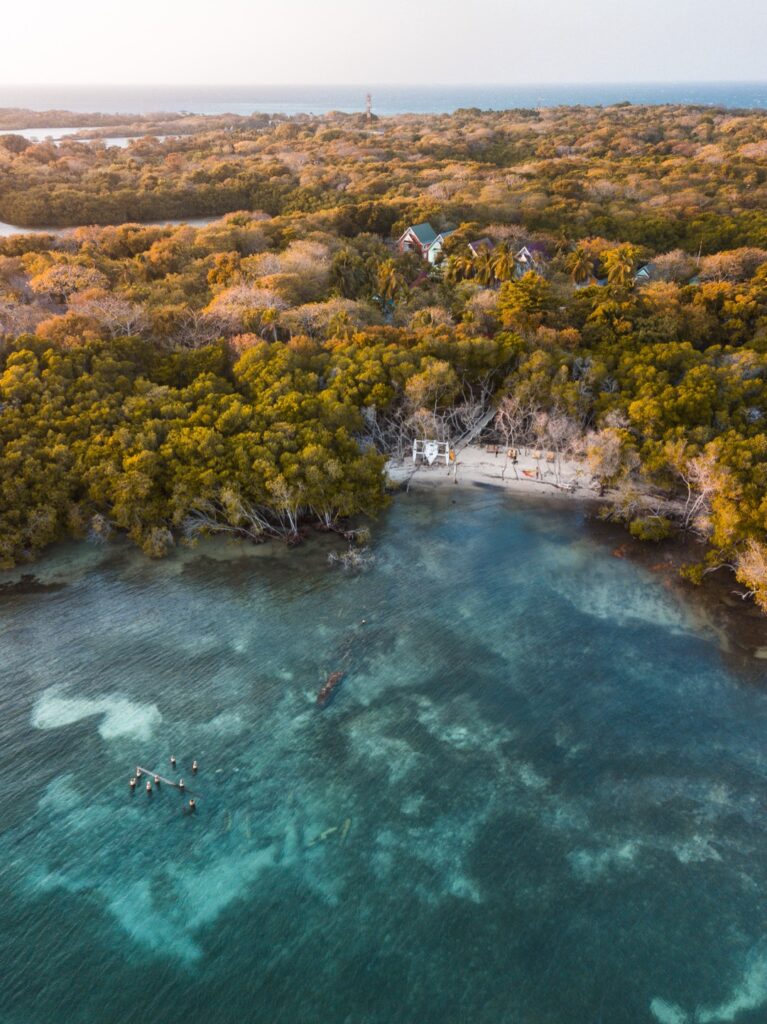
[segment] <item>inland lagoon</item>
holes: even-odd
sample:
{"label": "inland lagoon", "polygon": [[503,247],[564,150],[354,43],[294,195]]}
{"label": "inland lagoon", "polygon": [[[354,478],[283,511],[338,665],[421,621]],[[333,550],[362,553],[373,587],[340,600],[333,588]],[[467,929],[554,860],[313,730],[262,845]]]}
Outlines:
{"label": "inland lagoon", "polygon": [[[33,567],[0,579],[1,693],[0,951],[3,1024],[311,1022],[369,1024],[597,1024],[762,1023],[767,1017],[767,695],[758,674],[738,672],[691,601],[641,567],[613,556],[575,504],[555,509],[491,490],[401,496],[373,528],[374,564],[355,576],[327,563],[336,539],[320,536],[297,551],[214,542],[154,563],[125,544],[61,546]],[[185,816],[176,790],[128,791],[136,763],[171,776],[171,754],[197,800],[197,814]],[[314,700],[329,672],[347,673],[324,710]]]}

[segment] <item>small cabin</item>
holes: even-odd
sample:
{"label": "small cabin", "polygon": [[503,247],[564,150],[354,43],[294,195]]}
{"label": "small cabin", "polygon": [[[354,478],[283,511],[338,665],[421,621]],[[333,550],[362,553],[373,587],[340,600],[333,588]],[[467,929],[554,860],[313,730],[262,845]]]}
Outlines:
{"label": "small cabin", "polygon": [[638,286],[650,283],[654,279],[654,275],[656,267],[654,263],[650,262],[643,265],[639,268],[634,277],[634,284]]}
{"label": "small cabin", "polygon": [[539,243],[532,243],[523,246],[515,255],[518,276],[522,276],[529,271],[540,273],[542,269],[542,265],[546,262],[548,255],[545,246]]}
{"label": "small cabin", "polygon": [[527,246],[523,246],[515,255],[515,260],[524,266],[531,269],[535,262],[535,260],[531,251]]}

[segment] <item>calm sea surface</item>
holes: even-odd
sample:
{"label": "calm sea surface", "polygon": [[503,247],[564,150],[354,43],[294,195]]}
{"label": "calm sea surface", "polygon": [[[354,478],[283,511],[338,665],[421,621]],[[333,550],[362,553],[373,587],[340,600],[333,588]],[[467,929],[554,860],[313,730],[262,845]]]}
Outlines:
{"label": "calm sea surface", "polygon": [[364,110],[366,92],[372,92],[374,111],[382,115],[409,113],[446,113],[462,107],[497,109],[582,104],[607,104],[624,101],[639,103],[686,103],[750,108],[767,106],[767,82],[731,82],[725,83],[645,83],[422,86],[361,85],[313,86],[289,85],[221,86],[148,86],[144,87],[70,86],[0,86],[0,107],[21,107],[36,110],[63,109],[81,112],[144,113],[163,111],[185,111],[207,114],[230,113],[249,114],[255,111],[286,114],[305,113],[319,114],[334,110],[354,112]]}
{"label": "calm sea surface", "polygon": [[[732,676],[699,621],[655,576],[612,556],[584,529],[580,510],[540,508],[492,491],[403,498],[374,526],[375,566],[356,578],[327,566],[327,537],[296,551],[217,544],[155,564],[126,547],[64,546],[34,567],[40,585],[0,592],[0,779],[0,956],[3,1024],[240,1024],[244,1021],[339,1024],[608,1024],[763,1023],[767,1018],[767,692],[754,681]],[[171,753],[199,802],[196,816],[184,816],[178,791],[129,795],[128,778],[137,763],[170,774]],[[328,671],[348,672],[333,703],[319,711],[313,699]]]}

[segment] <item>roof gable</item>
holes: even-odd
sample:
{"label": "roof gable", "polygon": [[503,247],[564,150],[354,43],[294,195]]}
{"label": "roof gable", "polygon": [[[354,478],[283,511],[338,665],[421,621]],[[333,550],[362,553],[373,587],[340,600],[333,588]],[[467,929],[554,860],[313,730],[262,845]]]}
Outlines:
{"label": "roof gable", "polygon": [[453,233],[453,230],[442,232],[436,235],[434,241],[431,243],[430,248],[443,243],[445,239],[449,237]]}
{"label": "roof gable", "polygon": [[408,230],[413,233],[422,245],[430,245],[438,235],[428,221],[414,225],[411,225]]}
{"label": "roof gable", "polygon": [[493,250],[493,244],[490,238],[486,237],[482,237],[469,243],[469,247],[473,254],[477,256],[481,250]]}
{"label": "roof gable", "polygon": [[652,276],[655,270],[655,265],[652,261],[641,266],[640,266],[635,276],[637,277],[641,276],[649,280]]}

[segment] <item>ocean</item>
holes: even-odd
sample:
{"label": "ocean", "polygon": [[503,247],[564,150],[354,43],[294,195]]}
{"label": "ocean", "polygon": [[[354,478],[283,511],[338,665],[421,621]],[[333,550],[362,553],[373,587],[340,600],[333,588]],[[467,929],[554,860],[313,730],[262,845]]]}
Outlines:
{"label": "ocean", "polygon": [[[0,778],[0,954],[3,1024],[240,1024],[244,1021],[339,1024],[622,1024],[763,1023],[767,1017],[767,699],[762,672],[736,672],[704,616],[661,575],[615,557],[576,504],[555,508],[493,490],[402,496],[373,526],[374,565],[356,577],[327,564],[337,539],[319,536],[298,550],[217,542],[154,563],[126,544],[57,546],[39,564],[0,577]],[[137,764],[187,782],[186,796],[167,786],[130,796],[129,780]],[[328,707],[319,710],[314,697],[329,671],[347,672]],[[197,798],[196,814],[182,813],[190,792]]]}
{"label": "ocean", "polygon": [[0,86],[0,107],[21,107],[36,110],[63,109],[79,112],[139,113],[187,111],[200,114],[301,113],[321,114],[333,110],[352,112],[364,110],[366,93],[371,92],[374,112],[382,116],[409,113],[448,113],[464,106],[485,109],[527,108],[577,104],[610,104],[624,101],[646,104],[678,103],[743,108],[767,108],[767,82],[731,82],[727,83],[644,83],[414,86],[371,85],[307,86],[296,85],[212,86]]}

